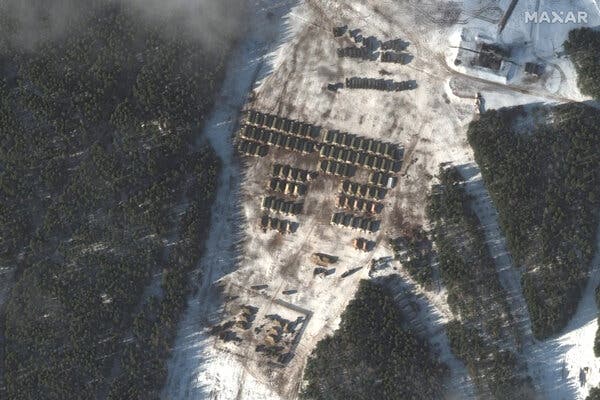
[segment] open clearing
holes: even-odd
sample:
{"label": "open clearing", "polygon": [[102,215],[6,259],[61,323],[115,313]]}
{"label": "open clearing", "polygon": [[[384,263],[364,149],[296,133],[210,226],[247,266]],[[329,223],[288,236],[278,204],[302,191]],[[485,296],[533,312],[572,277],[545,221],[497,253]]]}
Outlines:
{"label": "open clearing", "polygon": [[[398,235],[403,224],[425,224],[425,199],[440,164],[473,165],[473,154],[466,141],[466,126],[476,115],[475,100],[480,92],[487,109],[536,102],[581,101],[570,62],[556,59],[548,47],[563,40],[568,28],[550,37],[538,29],[524,29],[517,21],[508,23],[503,40],[512,41],[521,36],[533,43],[515,60],[519,62],[535,53],[553,62],[549,74],[534,83],[517,77],[505,84],[453,64],[463,28],[493,35],[506,2],[486,1],[349,1],[308,0],[298,3],[290,1],[256,0],[251,30],[234,54],[219,103],[205,129],[224,163],[207,252],[201,264],[205,274],[184,318],[169,366],[169,378],[163,394],[164,399],[296,399],[306,358],[318,341],[335,330],[341,313],[353,296],[359,280],[368,278],[372,261],[393,255],[387,242]],[[320,126],[324,134],[328,128],[400,145],[404,151],[398,182],[382,200],[381,227],[370,234],[330,224],[333,213],[342,211],[335,204],[342,178],[324,174],[307,183],[307,194],[294,199],[304,202],[303,212],[297,216],[268,215],[294,222],[294,233],[283,235],[273,230],[264,232],[258,224],[265,211],[261,209],[263,195],[267,195],[274,162],[319,173],[319,152],[306,154],[272,147],[264,158],[242,157],[234,151],[234,136],[243,118],[242,109],[252,109]],[[575,342],[563,361],[531,340],[528,316],[519,296],[518,275],[507,258],[492,206],[483,187],[472,186],[479,205],[476,210],[485,224],[487,237],[501,277],[522,327],[527,359],[544,398],[584,398],[590,385],[599,383],[598,365],[582,386],[573,372],[558,381],[554,374],[560,360],[569,371],[582,367],[576,357],[583,350],[593,353],[589,340]],[[418,304],[411,316],[436,345],[442,360],[451,366],[449,398],[473,398],[473,387],[463,365],[450,353],[442,325],[451,318],[443,290],[428,293],[412,282],[396,261],[377,275],[399,273],[397,289],[399,304]],[[382,41],[401,39],[407,42],[411,60],[407,65],[338,57],[336,49],[353,45],[348,33],[335,39],[332,28],[345,25]],[[354,76],[417,82],[417,89],[398,92],[342,88],[334,92],[326,87]],[[592,300],[564,340],[595,331],[595,307]],[[328,274],[315,274],[314,252],[332,255],[339,259],[326,267]],[[355,249],[352,240],[362,236],[375,245],[370,253]],[[230,321],[235,327],[225,341],[218,338],[214,328]],[[353,181],[367,184],[369,172],[360,167]],[[546,1],[524,1],[523,7],[546,7]],[[577,2],[595,15],[593,22],[599,19],[590,2]],[[264,352],[264,347],[282,347],[271,353]],[[587,293],[584,302],[588,303],[592,293]]]}

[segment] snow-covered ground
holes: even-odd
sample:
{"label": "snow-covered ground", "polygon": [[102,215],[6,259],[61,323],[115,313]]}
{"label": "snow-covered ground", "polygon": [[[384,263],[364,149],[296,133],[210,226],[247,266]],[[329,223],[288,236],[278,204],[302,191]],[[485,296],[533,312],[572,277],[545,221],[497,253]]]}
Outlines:
{"label": "snow-covered ground", "polygon": [[[487,109],[520,104],[557,102],[581,99],[570,62],[543,51],[562,40],[570,27],[551,36],[511,19],[503,36],[504,42],[530,37],[531,45],[556,72],[549,75],[544,84],[527,84],[516,78],[506,86],[483,75],[470,76],[468,70],[455,71],[452,66],[455,41],[464,27],[475,28],[494,36],[505,0],[465,0],[458,16],[453,13],[458,3],[449,1],[343,0],[256,0],[249,19],[252,29],[234,52],[218,104],[206,127],[206,134],[224,162],[207,251],[200,265],[206,274],[182,321],[169,366],[168,380],[163,393],[163,399],[295,399],[306,357],[318,341],[336,329],[342,311],[353,296],[359,279],[367,277],[367,267],[343,280],[338,273],[354,268],[367,266],[373,258],[390,255],[385,242],[397,233],[395,227],[405,221],[423,224],[425,197],[441,162],[465,166],[473,165],[473,154],[466,141],[466,127],[474,116],[475,93],[482,93]],[[378,245],[372,254],[357,253],[349,243],[354,234],[332,227],[328,223],[338,182],[330,177],[313,183],[305,200],[307,213],[299,217],[299,232],[282,238],[273,233],[262,233],[256,226],[270,163],[275,160],[314,170],[315,159],[299,159],[279,150],[262,159],[245,160],[242,168],[234,157],[231,136],[243,106],[248,100],[253,108],[365,136],[400,143],[405,146],[405,162],[398,186],[386,196],[382,232],[373,238]],[[583,303],[564,336],[541,343],[534,343],[520,290],[519,273],[512,267],[491,201],[477,173],[471,173],[469,190],[479,198],[474,207],[482,220],[490,249],[497,263],[499,275],[522,332],[523,354],[544,399],[581,398],[588,390],[586,385],[578,387],[579,369],[589,365],[588,382],[597,383],[598,368],[593,357],[593,336],[596,327],[592,288],[586,292]],[[227,311],[216,285],[220,283],[228,295],[240,295],[239,301],[270,309],[272,303],[283,300],[310,312],[311,318],[301,336],[294,360],[284,369],[265,369],[250,346],[241,345],[232,352],[224,351],[207,332],[207,327],[221,322]],[[472,398],[473,389],[464,367],[450,352],[441,327],[450,317],[443,291],[436,293],[423,291],[401,271],[402,289],[419,302],[420,310],[415,316],[453,372],[449,390],[452,398]],[[408,50],[415,58],[406,66],[337,58],[336,48],[352,44],[349,38],[333,39],[332,27],[346,24],[361,29],[364,36],[376,35],[380,40],[401,38],[410,42]],[[342,82],[348,76],[388,77],[398,81],[416,79],[418,90],[399,93],[343,89],[334,94],[326,90],[327,83]],[[308,256],[317,250],[341,257],[334,277],[314,278]],[[254,285],[268,285],[261,293],[266,300],[238,289]],[[586,7],[597,14],[597,9],[590,0],[572,0],[569,7]],[[539,0],[541,9],[563,2]],[[538,7],[536,0],[523,0],[522,6]],[[555,379],[564,366],[568,378]],[[296,291],[282,298],[284,290]],[[527,51],[518,60],[524,63]],[[596,271],[592,282],[600,279]],[[514,15],[525,12],[518,8]]]}
{"label": "snow-covered ground", "polygon": [[[232,69],[227,76],[221,102],[207,126],[207,133],[224,161],[222,183],[215,206],[211,235],[202,266],[208,272],[197,295],[193,298],[182,322],[169,365],[168,379],[162,398],[259,399],[282,398],[271,389],[275,381],[256,369],[250,360],[216,349],[213,338],[207,335],[206,326],[218,323],[222,309],[213,284],[218,281],[241,284],[246,286],[268,282],[274,296],[291,284],[299,292],[289,300],[311,309],[313,316],[298,347],[296,357],[290,368],[290,381],[298,383],[305,358],[316,342],[337,327],[339,316],[354,293],[358,281],[366,276],[366,268],[346,279],[323,280],[307,286],[305,278],[292,279],[279,269],[303,247],[316,248],[342,256],[340,271],[368,264],[369,260],[384,253],[361,255],[351,248],[348,241],[334,238],[339,232],[318,224],[298,233],[282,249],[266,255],[251,240],[258,235],[252,223],[245,230],[246,241],[238,263],[239,270],[230,274],[236,256],[235,228],[241,225],[237,215],[239,172],[232,156],[232,146],[229,138],[253,80],[258,79],[260,83],[254,95],[258,97],[257,108],[298,116],[309,122],[327,122],[327,126],[344,128],[368,136],[383,137],[390,129],[390,119],[380,119],[375,111],[382,106],[391,111],[397,109],[398,104],[408,104],[401,95],[388,96],[381,93],[340,93],[339,99],[333,99],[323,89],[331,62],[343,64],[334,74],[341,80],[356,68],[368,70],[372,65],[341,61],[335,56],[336,43],[331,36],[332,21],[307,4],[301,4],[290,11],[285,22],[286,31],[277,28],[280,35],[290,34],[290,40],[275,36],[277,31],[265,32],[261,28],[243,42],[231,62]],[[260,185],[266,171],[250,167],[246,174],[243,193],[241,197],[245,219],[253,223],[258,203],[256,196],[247,194],[253,184]],[[447,153],[464,154],[465,141],[461,139],[455,144],[454,138],[438,147],[443,148],[429,164],[435,169],[438,163],[448,158]],[[449,124],[443,121],[435,121],[420,128],[427,143],[440,140],[434,132]],[[424,172],[417,167],[413,178],[408,178],[403,186],[409,187],[411,179],[418,183],[412,190],[422,196],[428,184],[420,181]],[[361,97],[369,100],[361,121],[358,117],[347,120],[348,113],[361,108]],[[423,109],[432,108],[425,92],[410,95]],[[405,130],[403,122],[397,124],[394,140],[405,143],[401,138],[412,132]],[[266,5],[258,10],[257,18],[268,21],[264,16],[275,8]],[[464,385],[468,380],[466,375],[455,372],[457,384]],[[411,212],[410,192],[406,197],[406,211]],[[314,118],[330,109],[333,116]],[[264,56],[270,45],[275,49],[268,57]],[[400,67],[392,65],[386,68],[399,72]],[[309,227],[312,223],[308,220],[301,225]],[[406,117],[414,118],[416,113],[410,112]],[[391,213],[393,207],[391,203],[386,206]],[[312,268],[305,273],[312,276]],[[316,38],[326,43],[322,46]],[[408,170],[407,177],[414,175]]]}
{"label": "snow-covered ground", "polygon": [[236,257],[236,242],[239,238],[240,219],[237,193],[239,189],[240,169],[233,156],[232,134],[237,125],[239,114],[256,79],[268,66],[265,57],[277,40],[285,37],[284,28],[280,23],[280,16],[285,15],[293,1],[256,0],[253,7],[248,7],[256,13],[249,16],[250,31],[234,51],[215,109],[206,123],[205,133],[223,163],[219,187],[212,213],[211,227],[205,253],[199,267],[202,272],[198,293],[189,301],[189,306],[182,320],[168,366],[168,378],[161,398],[172,400],[187,399],[236,399],[240,388],[238,383],[243,381],[245,398],[258,400],[273,398],[271,391],[253,379],[234,356],[218,351],[213,346],[214,339],[207,334],[207,327],[217,321],[221,301],[215,283],[233,269]]}

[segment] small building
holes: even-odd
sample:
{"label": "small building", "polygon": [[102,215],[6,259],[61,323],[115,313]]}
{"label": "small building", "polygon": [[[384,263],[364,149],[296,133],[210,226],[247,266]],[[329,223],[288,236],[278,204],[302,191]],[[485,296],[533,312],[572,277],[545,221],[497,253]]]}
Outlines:
{"label": "small building", "polygon": [[543,75],[545,71],[545,66],[542,64],[535,63],[531,62],[527,62],[525,65],[525,72],[532,75],[539,77]]}
{"label": "small building", "polygon": [[364,238],[356,238],[354,239],[353,239],[352,243],[355,249],[367,252],[372,250],[373,244],[372,242]]}
{"label": "small building", "polygon": [[501,47],[495,44],[485,43],[480,43],[478,47],[479,56],[473,61],[475,65],[495,71],[499,71],[501,70],[504,59],[509,57],[510,53]]}

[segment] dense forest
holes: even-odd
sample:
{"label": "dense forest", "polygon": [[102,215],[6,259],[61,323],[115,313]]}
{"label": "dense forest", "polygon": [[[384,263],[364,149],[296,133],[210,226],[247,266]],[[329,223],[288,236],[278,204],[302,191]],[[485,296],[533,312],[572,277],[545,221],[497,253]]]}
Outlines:
{"label": "dense forest", "polygon": [[10,15],[0,14],[0,264],[15,268],[13,289],[2,310],[0,398],[21,399],[155,399],[165,377],[165,362],[180,313],[185,306],[189,285],[186,273],[196,265],[203,249],[219,167],[218,157],[198,137],[204,116],[210,111],[224,68],[227,48],[206,50],[199,42],[170,22],[148,24],[119,2],[80,1],[79,18],[66,27],[65,35],[25,50],[4,39],[23,27]]}
{"label": "dense forest", "polygon": [[568,40],[564,44],[565,51],[570,57],[575,66],[578,76],[578,85],[581,92],[596,99],[600,99],[600,59],[598,55],[600,52],[600,31],[590,28],[580,28],[569,32]]}
{"label": "dense forest", "polygon": [[411,332],[393,298],[385,287],[371,281],[362,280],[355,296],[342,315],[339,329],[335,333],[319,342],[308,360],[304,375],[306,383],[302,392],[302,398],[314,400],[358,400],[371,399],[392,400],[401,399],[412,400],[421,399],[426,400],[442,398],[444,378],[448,368],[434,359],[427,343]]}
{"label": "dense forest", "polygon": [[[596,110],[581,104],[568,104],[551,108],[528,111],[521,107],[489,111],[481,115],[480,119],[471,123],[468,133],[469,140],[489,191],[499,212],[499,222],[506,236],[509,248],[517,264],[526,267],[523,282],[524,293],[532,320],[534,335],[538,338],[545,338],[560,331],[564,327],[575,310],[586,282],[591,260],[594,253],[600,201],[600,119]],[[547,124],[537,124],[526,132],[520,132],[514,121],[525,121],[533,115],[544,115]]]}
{"label": "dense forest", "polygon": [[494,262],[489,253],[479,219],[471,208],[471,199],[464,189],[462,177],[456,167],[440,168],[439,177],[440,184],[434,187],[429,198],[428,214],[433,230],[433,238],[438,254],[440,276],[448,292],[448,304],[458,319],[447,324],[447,332],[452,350],[467,366],[477,385],[480,396],[497,399],[522,399],[535,398],[530,378],[524,374],[525,363],[518,360],[514,351],[503,349],[519,349],[520,337],[506,301],[506,294],[499,281]]}
{"label": "dense forest", "polygon": [[537,397],[534,391],[532,381],[529,376],[522,377],[521,366],[515,354],[511,351],[502,349],[486,340],[476,328],[470,328],[461,322],[454,320],[447,324],[446,328],[452,350],[455,355],[465,362],[470,375],[473,376],[478,387],[483,388],[480,394],[482,398],[504,399],[508,400],[517,399],[536,399]]}
{"label": "dense forest", "polygon": [[589,393],[588,398],[587,396],[586,400],[600,400],[600,388],[592,388]]}
{"label": "dense forest", "polygon": [[444,284],[448,290],[448,302],[451,309],[459,318],[477,323],[486,334],[498,340],[505,336],[512,336],[512,318],[505,299],[506,295],[499,282],[494,262],[489,253],[478,218],[471,209],[470,199],[461,183],[463,179],[456,168],[440,168],[439,176],[440,184],[434,187],[428,203],[428,216],[431,222],[433,237],[438,254],[440,275]]}
{"label": "dense forest", "polygon": [[433,283],[433,276],[432,261],[433,253],[432,243],[429,238],[427,232],[421,227],[411,227],[404,230],[403,234],[395,239],[389,241],[395,255],[395,259],[401,262],[403,267],[416,282],[430,290]]}

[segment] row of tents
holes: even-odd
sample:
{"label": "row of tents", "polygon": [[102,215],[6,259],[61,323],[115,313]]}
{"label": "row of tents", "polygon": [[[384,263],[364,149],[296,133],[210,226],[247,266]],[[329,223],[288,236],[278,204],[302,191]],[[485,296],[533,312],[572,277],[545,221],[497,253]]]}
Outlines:
{"label": "row of tents", "polygon": [[412,60],[414,56],[404,51],[408,48],[409,44],[401,39],[394,39],[382,42],[381,43],[381,56],[380,60],[384,63],[395,63],[403,65],[409,64]]}
{"label": "row of tents", "polygon": [[391,174],[380,172],[374,172],[370,174],[369,181],[372,185],[383,187],[390,189],[394,187],[398,179]]}
{"label": "row of tents", "polygon": [[267,215],[262,215],[260,222],[260,226],[264,232],[271,230],[276,230],[282,234],[287,234],[294,233],[298,227],[298,223],[287,220],[276,218],[270,217]]}
{"label": "row of tents", "polygon": [[307,123],[286,118],[271,114],[261,112],[254,110],[249,110],[246,115],[246,126],[253,125],[260,127],[279,131],[297,136],[314,139],[320,138],[321,133],[321,127]]}
{"label": "row of tents", "polygon": [[251,126],[245,126],[241,131],[242,138],[255,141],[261,144],[277,147],[300,152],[307,154],[311,153],[315,151],[315,142],[309,139],[299,137],[263,128],[258,128]]}
{"label": "row of tents", "polygon": [[375,155],[343,148],[335,145],[328,145],[326,144],[321,146],[320,153],[320,157],[350,164],[360,167],[388,172],[398,172],[401,167],[401,162],[392,160],[379,155]]}
{"label": "row of tents", "polygon": [[357,212],[361,212],[373,214],[380,214],[384,207],[382,203],[377,202],[356,197],[352,196],[348,196],[343,194],[339,194],[337,199],[336,206],[339,208],[344,208],[351,211]]}
{"label": "row of tents", "polygon": [[293,216],[300,215],[302,212],[304,204],[303,202],[296,202],[273,196],[267,196],[263,198],[262,205],[262,209],[266,211],[271,211],[289,215]]}
{"label": "row of tents", "polygon": [[354,40],[355,43],[362,43],[371,48],[381,48],[381,50],[386,50],[403,51],[407,49],[410,43],[398,38],[384,41],[379,41],[376,37],[372,36],[365,38],[361,33],[361,29],[355,29],[349,30],[348,25],[343,25],[345,26],[334,27],[333,30],[334,37],[342,37],[347,31],[350,37]]}
{"label": "row of tents", "polygon": [[262,157],[266,156],[269,150],[269,146],[258,143],[253,141],[242,139],[239,143],[238,148],[239,152],[247,156]]}
{"label": "row of tents", "polygon": [[364,46],[363,47],[349,46],[351,47],[338,48],[337,53],[338,57],[345,58],[353,58],[367,60],[375,61],[379,57],[379,53],[373,53],[368,47]]}
{"label": "row of tents", "polygon": [[410,43],[406,42],[401,39],[393,39],[385,41],[381,41],[374,36],[364,37],[362,34],[360,29],[349,29],[347,25],[332,28],[333,30],[333,35],[337,38],[341,37],[347,32],[352,40],[357,44],[361,43],[371,49],[381,48],[381,50],[386,50],[403,51],[407,49]]}
{"label": "row of tents", "polygon": [[373,36],[364,37],[361,33],[360,29],[349,30],[347,25],[343,26],[333,28],[334,37],[341,37],[347,32],[356,45],[351,47],[341,48],[337,50],[339,57],[348,57],[368,59],[373,59],[375,52],[380,49],[382,56],[382,61],[384,61],[384,54],[392,55],[401,54],[401,58],[406,63],[410,62],[410,56],[406,53],[402,53],[409,47],[410,43],[398,38],[384,41],[382,41]]}
{"label": "row of tents", "polygon": [[401,147],[396,144],[375,139],[368,138],[345,132],[341,132],[337,130],[328,130],[325,135],[324,140],[325,143],[344,147],[356,150],[389,158],[395,161],[401,161],[403,157],[403,152]]}
{"label": "row of tents", "polygon": [[354,239],[353,239],[352,243],[355,249],[365,251],[363,252],[368,252],[373,250],[375,246],[375,242],[367,240],[368,239],[362,238],[356,238]]}
{"label": "row of tents", "polygon": [[387,194],[387,190],[383,188],[367,184],[363,184],[346,180],[341,183],[340,188],[341,193],[349,196],[362,197],[360,198],[379,200],[383,200]]}
{"label": "row of tents", "polygon": [[339,212],[333,214],[331,221],[332,224],[366,232],[373,233],[377,232],[380,229],[381,221],[372,218],[357,216],[349,213]]}
{"label": "row of tents", "polygon": [[386,52],[381,52],[381,62],[388,63],[395,63],[405,65],[409,64],[413,57],[413,56],[408,53],[400,52],[393,52],[390,51]]}
{"label": "row of tents", "polygon": [[327,174],[349,178],[354,176],[356,172],[356,166],[347,163],[339,162],[331,160],[322,160],[320,163],[320,171]]}
{"label": "row of tents", "polygon": [[391,50],[399,52],[406,50],[410,44],[401,39],[391,39],[393,40],[389,40],[381,42],[381,50],[386,51]]}
{"label": "row of tents", "polygon": [[376,37],[372,36],[367,37],[363,36],[360,29],[354,29],[348,31],[350,37],[354,42],[357,46],[361,45],[367,48],[372,51],[376,50],[380,45],[380,41]]}
{"label": "row of tents", "polygon": [[370,89],[384,91],[402,91],[415,89],[417,86],[415,81],[406,81],[398,82],[381,78],[371,78],[354,77],[350,78],[346,78],[345,86],[350,89]]}
{"label": "row of tents", "polygon": [[311,181],[316,178],[318,174],[315,172],[293,167],[289,165],[277,164],[278,163],[272,165],[272,176],[290,181],[294,181],[303,183]]}
{"label": "row of tents", "polygon": [[[356,43],[363,43],[365,39],[361,33],[361,29],[355,29],[349,30],[348,25],[333,27],[333,34],[335,38],[341,37],[347,32],[352,40]],[[375,37],[368,38],[376,42],[372,44],[370,43],[371,46],[378,45],[377,41]]]}
{"label": "row of tents", "polygon": [[288,181],[283,179],[277,178],[272,178],[269,183],[268,188],[272,191],[282,193],[285,195],[296,196],[304,196],[307,192],[307,188],[306,184]]}

